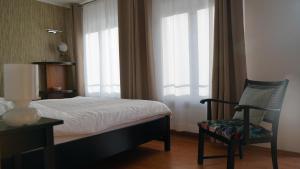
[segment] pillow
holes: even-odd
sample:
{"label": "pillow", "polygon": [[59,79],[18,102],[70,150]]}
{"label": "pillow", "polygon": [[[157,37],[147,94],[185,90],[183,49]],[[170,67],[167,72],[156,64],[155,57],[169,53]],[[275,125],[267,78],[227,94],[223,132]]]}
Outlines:
{"label": "pillow", "polygon": [[[271,89],[267,89],[254,86],[247,86],[245,89],[239,102],[239,105],[248,105],[260,107],[264,108],[268,106],[269,104],[270,98],[271,100],[273,90]],[[264,111],[258,110],[250,109],[249,115],[250,123],[254,124],[255,125],[259,125],[262,121],[264,119],[265,113]],[[243,111],[237,111],[234,116],[233,119],[241,119],[241,121],[244,117],[244,115]]]}
{"label": "pillow", "polygon": [[14,107],[14,103],[10,101],[6,101],[3,99],[1,100],[0,101],[0,116],[1,116],[9,110],[13,109]]}

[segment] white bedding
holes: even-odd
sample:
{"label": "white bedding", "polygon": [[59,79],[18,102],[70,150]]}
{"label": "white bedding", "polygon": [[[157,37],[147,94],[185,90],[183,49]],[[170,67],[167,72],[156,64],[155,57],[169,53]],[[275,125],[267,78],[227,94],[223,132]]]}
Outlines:
{"label": "white bedding", "polygon": [[92,97],[74,97],[76,98],[64,99],[43,100],[37,101],[33,101],[30,106],[36,108],[41,116],[51,118],[59,119],[64,120],[64,125],[55,126],[54,131],[54,135],[57,137],[62,137],[80,135],[86,135],[96,133],[107,130],[111,128],[125,124],[131,123],[156,116],[161,115],[166,115],[171,113],[168,107],[162,103],[153,101],[137,100],[115,99],[107,99]]}

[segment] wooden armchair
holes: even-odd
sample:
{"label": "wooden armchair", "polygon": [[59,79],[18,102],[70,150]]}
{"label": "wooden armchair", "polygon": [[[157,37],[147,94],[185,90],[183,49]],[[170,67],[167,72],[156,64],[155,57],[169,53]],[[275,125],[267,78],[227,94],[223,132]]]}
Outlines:
{"label": "wooden armchair", "polygon": [[[243,104],[215,99],[206,99],[199,102],[203,104],[207,102],[207,121],[198,123],[199,129],[198,161],[198,164],[202,165],[204,159],[222,158],[227,157],[227,169],[234,169],[234,156],[236,148],[239,147],[239,155],[242,160],[243,156],[243,146],[248,144],[267,143],[271,143],[271,149],[273,169],[278,169],[277,154],[277,136],[279,119],[284,96],[288,85],[288,80],[276,82],[266,82],[246,80],[244,93],[240,101],[242,100],[247,103],[247,92],[256,90],[257,94],[252,94],[253,97],[259,97],[260,93],[264,93],[265,101],[266,104],[262,106],[258,106],[254,104]],[[237,112],[243,112],[242,115],[243,119],[221,120],[212,120],[212,103],[214,102],[233,105]],[[204,142],[205,134],[227,144],[227,156],[204,156]],[[270,131],[259,125],[251,123],[251,117],[255,112],[259,112],[263,113],[262,120],[272,124],[272,130]],[[248,101],[250,96],[252,95],[248,93]]]}

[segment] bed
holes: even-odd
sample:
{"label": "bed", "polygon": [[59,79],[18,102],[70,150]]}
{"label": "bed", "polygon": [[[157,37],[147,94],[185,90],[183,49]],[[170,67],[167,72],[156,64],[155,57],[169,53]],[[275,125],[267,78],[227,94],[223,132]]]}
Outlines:
{"label": "bed", "polygon": [[[98,161],[114,155],[131,149],[152,140],[158,140],[163,141],[165,151],[170,151],[170,111],[168,107],[160,102],[141,100],[113,99],[90,97],[76,97],[74,98],[64,99],[42,100],[32,102],[30,106],[36,108],[39,112],[41,116],[51,118],[64,120],[64,124],[59,126],[54,127],[55,148],[56,158],[56,168],[61,169],[75,169],[90,165]],[[40,152],[36,151],[25,153],[24,159],[26,168],[38,168],[39,164],[36,162]]]}

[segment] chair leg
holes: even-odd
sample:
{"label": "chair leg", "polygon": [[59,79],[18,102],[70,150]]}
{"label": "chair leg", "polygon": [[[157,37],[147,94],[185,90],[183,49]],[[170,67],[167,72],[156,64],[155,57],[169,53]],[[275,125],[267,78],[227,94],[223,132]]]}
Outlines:
{"label": "chair leg", "polygon": [[235,150],[235,144],[232,142],[231,141],[228,145],[227,150],[228,153],[227,158],[227,169],[234,169],[234,162],[235,154],[234,156]]}
{"label": "chair leg", "polygon": [[169,135],[165,138],[164,139],[164,150],[165,152],[169,152],[171,149],[171,144],[170,135]]}
{"label": "chair leg", "polygon": [[242,159],[243,159],[243,155],[244,157],[243,152],[243,146],[241,142],[239,145],[239,158]]}
{"label": "chair leg", "polygon": [[166,123],[166,129],[165,127],[163,142],[164,140],[164,149],[167,153],[168,152],[171,150],[171,139],[170,124],[170,117],[168,116],[166,117],[166,121],[165,125]]}
{"label": "chair leg", "polygon": [[278,169],[278,165],[277,152],[277,141],[272,141],[271,144],[271,151],[272,159],[273,169]]}
{"label": "chair leg", "polygon": [[204,137],[204,131],[200,128],[199,127],[199,131],[198,144],[198,164],[202,165],[203,164],[204,156],[204,140],[205,142]]}

